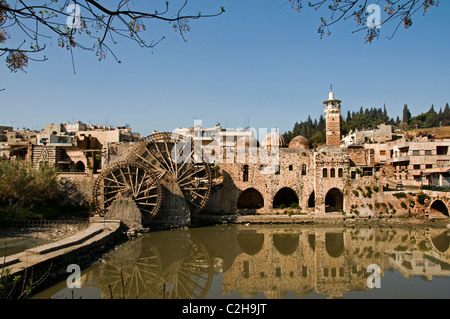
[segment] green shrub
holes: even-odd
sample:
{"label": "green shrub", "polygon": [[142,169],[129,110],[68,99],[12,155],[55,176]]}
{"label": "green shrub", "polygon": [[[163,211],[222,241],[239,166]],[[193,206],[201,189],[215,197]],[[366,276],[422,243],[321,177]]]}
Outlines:
{"label": "green shrub", "polygon": [[70,207],[64,203],[68,196],[67,192],[57,178],[58,172],[53,166],[43,165],[36,169],[30,162],[20,161],[0,161],[0,221],[10,221],[14,219],[32,219],[52,218],[61,213],[74,208],[77,209],[82,207]]}
{"label": "green shrub", "polygon": [[427,194],[423,193],[421,193],[417,195],[417,201],[422,205],[424,205],[425,201],[426,200],[430,198]]}
{"label": "green shrub", "polygon": [[302,209],[301,208],[297,202],[293,202],[290,204],[290,208],[298,209]]}

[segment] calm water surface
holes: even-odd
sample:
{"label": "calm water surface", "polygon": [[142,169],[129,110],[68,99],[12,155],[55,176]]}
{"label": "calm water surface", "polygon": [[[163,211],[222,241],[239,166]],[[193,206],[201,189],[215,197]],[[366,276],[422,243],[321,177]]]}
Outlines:
{"label": "calm water surface", "polygon": [[[131,240],[121,245],[88,268],[82,271],[81,280],[82,289],[68,289],[65,280],[35,295],[34,298],[138,298],[142,299],[177,298],[401,298],[450,298],[450,231],[446,229],[394,227],[353,227],[298,225],[226,225],[182,230],[175,230],[149,233],[140,238]],[[368,288],[368,278],[377,277],[372,270],[377,267],[380,271],[379,288]]]}

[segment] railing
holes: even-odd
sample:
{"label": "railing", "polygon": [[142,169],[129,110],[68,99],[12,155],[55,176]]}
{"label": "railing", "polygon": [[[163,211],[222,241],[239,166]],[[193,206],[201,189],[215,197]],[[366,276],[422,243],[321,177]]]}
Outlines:
{"label": "railing", "polygon": [[423,185],[422,188],[424,190],[438,191],[445,192],[450,192],[450,187],[437,186],[433,185]]}
{"label": "railing", "polygon": [[8,225],[17,228],[57,228],[63,226],[70,225],[79,228],[87,227],[89,223],[89,219],[71,220],[49,220],[43,219],[45,220],[14,220]]}

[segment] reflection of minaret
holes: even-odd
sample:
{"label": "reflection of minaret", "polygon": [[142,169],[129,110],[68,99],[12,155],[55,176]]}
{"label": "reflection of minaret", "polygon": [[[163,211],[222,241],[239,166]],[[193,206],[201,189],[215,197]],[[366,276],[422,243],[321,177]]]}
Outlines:
{"label": "reflection of minaret", "polygon": [[326,145],[333,145],[340,146],[340,110],[341,104],[340,106],[341,101],[334,98],[334,92],[330,91],[328,100],[323,102],[324,106],[324,110],[326,119]]}

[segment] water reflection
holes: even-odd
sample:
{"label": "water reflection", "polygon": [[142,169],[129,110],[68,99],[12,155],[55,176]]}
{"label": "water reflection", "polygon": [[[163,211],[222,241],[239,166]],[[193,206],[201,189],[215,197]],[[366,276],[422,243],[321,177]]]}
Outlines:
{"label": "water reflection", "polygon": [[[94,287],[100,290],[102,298],[208,298],[210,290],[216,289],[224,296],[236,291],[243,297],[251,297],[261,293],[270,298],[284,298],[289,291],[297,297],[306,296],[313,292],[331,298],[342,298],[346,292],[367,290],[367,267],[372,264],[380,266],[382,279],[387,269],[396,269],[406,278],[417,276],[431,281],[434,277],[450,276],[450,232],[443,229],[412,230],[407,228],[353,228],[318,226],[232,225],[152,233],[126,243],[83,272],[82,287]],[[221,282],[216,288],[212,283],[215,277],[221,277]],[[41,294],[41,299],[55,295],[54,291],[48,296]]]}

